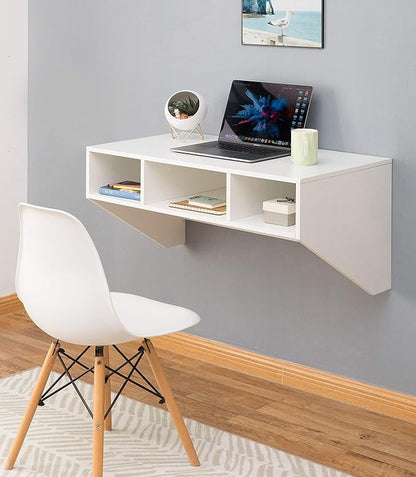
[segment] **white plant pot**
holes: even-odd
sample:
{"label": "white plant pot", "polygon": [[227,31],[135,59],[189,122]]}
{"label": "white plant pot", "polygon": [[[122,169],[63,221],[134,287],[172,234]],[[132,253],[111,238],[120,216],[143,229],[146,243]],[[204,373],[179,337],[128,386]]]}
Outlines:
{"label": "white plant pot", "polygon": [[[198,93],[193,91],[187,90],[175,92],[166,102],[165,107],[165,116],[168,123],[176,129],[182,131],[191,131],[195,129],[199,125],[202,123],[206,116],[207,110],[205,101],[202,96]],[[194,100],[198,99],[199,103],[199,108],[195,114],[185,119],[179,119],[171,114],[168,108],[170,104],[174,101],[186,100],[189,96]]]}

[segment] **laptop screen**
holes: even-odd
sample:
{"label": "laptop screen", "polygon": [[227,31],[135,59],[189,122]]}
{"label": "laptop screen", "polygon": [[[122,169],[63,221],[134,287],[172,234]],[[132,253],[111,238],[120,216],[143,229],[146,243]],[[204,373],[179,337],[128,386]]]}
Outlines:
{"label": "laptop screen", "polygon": [[312,94],[312,86],[305,86],[234,80],[232,84],[218,140],[251,143],[266,146],[277,146],[290,148],[291,130],[295,128],[303,128],[305,124]]}

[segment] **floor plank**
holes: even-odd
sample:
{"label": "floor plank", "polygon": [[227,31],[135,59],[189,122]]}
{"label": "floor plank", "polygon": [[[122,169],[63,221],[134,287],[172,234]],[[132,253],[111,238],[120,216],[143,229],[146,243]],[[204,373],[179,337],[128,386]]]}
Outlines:
{"label": "floor plank", "polygon": [[[157,351],[170,381],[179,406],[185,416],[198,420],[212,426],[232,432],[360,477],[382,477],[416,476],[416,425],[270,382],[163,350]],[[0,315],[0,377],[4,377],[38,366],[42,363],[51,339],[33,324],[22,310]],[[124,392],[127,396],[160,407],[155,397],[133,386],[127,386]],[[133,354],[137,349],[138,343],[129,343],[121,347],[126,354]],[[152,376],[147,360],[141,362],[141,370],[148,378]],[[63,343],[63,347],[71,354],[75,354],[83,348]],[[110,357],[112,364],[117,366],[122,360],[112,351]],[[111,381],[113,390],[117,390],[121,380],[115,376]],[[93,357],[91,352],[86,361],[92,364]],[[59,362],[54,368],[60,372]],[[92,382],[91,374],[85,380]]]}

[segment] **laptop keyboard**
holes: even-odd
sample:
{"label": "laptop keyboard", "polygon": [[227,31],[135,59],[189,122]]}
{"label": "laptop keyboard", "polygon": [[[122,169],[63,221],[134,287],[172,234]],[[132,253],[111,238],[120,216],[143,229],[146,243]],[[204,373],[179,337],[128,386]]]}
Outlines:
{"label": "laptop keyboard", "polygon": [[266,156],[272,154],[273,150],[266,148],[252,146],[248,146],[240,144],[220,143],[218,143],[218,149],[234,151],[240,152],[255,153]]}

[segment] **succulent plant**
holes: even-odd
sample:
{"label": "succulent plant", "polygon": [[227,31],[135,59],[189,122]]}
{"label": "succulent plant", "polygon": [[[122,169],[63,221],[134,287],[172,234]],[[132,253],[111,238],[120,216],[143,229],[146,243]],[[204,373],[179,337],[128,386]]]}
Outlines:
{"label": "succulent plant", "polygon": [[194,100],[190,96],[183,100],[175,101],[171,102],[168,107],[169,111],[172,116],[176,116],[175,114],[175,110],[179,111],[180,115],[191,116],[197,112],[199,108],[199,99]]}

